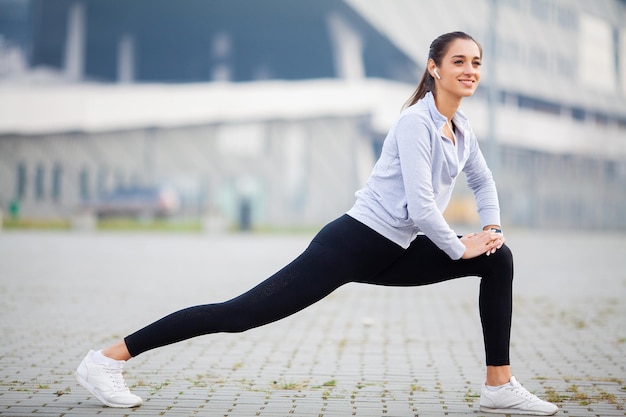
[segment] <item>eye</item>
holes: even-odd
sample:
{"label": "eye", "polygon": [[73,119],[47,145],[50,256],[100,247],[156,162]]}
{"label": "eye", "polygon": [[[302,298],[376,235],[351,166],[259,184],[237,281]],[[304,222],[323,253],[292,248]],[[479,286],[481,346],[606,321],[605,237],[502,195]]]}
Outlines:
{"label": "eye", "polygon": [[477,67],[482,65],[483,64],[479,61],[474,61],[473,64],[474,66],[478,66]]}
{"label": "eye", "polygon": [[460,60],[455,60],[453,63],[457,65],[459,65],[463,64],[463,60],[462,60],[458,59]]}

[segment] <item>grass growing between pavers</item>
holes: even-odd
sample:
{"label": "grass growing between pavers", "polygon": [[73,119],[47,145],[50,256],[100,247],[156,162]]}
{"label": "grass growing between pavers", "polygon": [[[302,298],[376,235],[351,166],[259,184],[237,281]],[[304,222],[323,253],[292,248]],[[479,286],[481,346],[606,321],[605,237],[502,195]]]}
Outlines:
{"label": "grass growing between pavers", "polygon": [[[308,379],[300,380],[290,380],[285,379],[278,381],[273,381],[269,386],[266,392],[268,396],[275,392],[294,391],[294,396],[302,395],[307,396],[312,394],[319,395],[323,401],[330,400],[346,400],[352,402],[365,398],[369,401],[372,399],[378,399],[383,403],[394,400],[395,396],[393,390],[386,388],[386,382],[359,382],[351,388],[346,386],[341,386],[337,380],[333,379],[323,382],[322,384],[312,385]],[[413,391],[408,388],[402,392],[408,393]],[[250,387],[242,387],[247,390],[251,390]],[[422,388],[417,389],[422,390]]]}
{"label": "grass growing between pavers", "polygon": [[310,382],[309,380],[295,381],[287,381],[285,378],[281,381],[273,381],[270,387],[275,390],[293,390],[300,391],[308,387]]}
{"label": "grass growing between pavers", "polygon": [[[612,377],[603,377],[583,378],[564,376],[562,379],[566,385],[565,390],[561,389],[560,390],[551,385],[543,385],[545,392],[544,399],[560,406],[565,406],[569,404],[575,404],[579,406],[590,406],[602,404],[608,404],[613,406],[618,410],[624,410],[626,407],[626,387],[623,379]],[[536,378],[542,380],[547,378]]]}
{"label": "grass growing between pavers", "polygon": [[138,379],[137,382],[129,387],[132,390],[139,387],[146,387],[150,389],[150,395],[155,395],[164,388],[170,385],[170,382],[167,378],[165,381],[157,383],[148,383],[142,379]]}
{"label": "grass growing between pavers", "polygon": [[426,388],[425,388],[415,383],[410,385],[410,394],[413,395],[415,391],[416,392],[425,392],[427,391]]}
{"label": "grass growing between pavers", "polygon": [[[606,325],[607,321],[619,318],[622,313],[620,308],[622,300],[618,297],[603,297],[596,300],[586,300],[586,302],[578,305],[569,305],[565,306],[556,304],[550,298],[544,297],[539,297],[531,298],[520,296],[514,296],[514,303],[518,308],[531,309],[535,309],[541,312],[536,318],[541,325],[547,328],[552,327],[557,323],[564,328],[581,331],[595,327]],[[620,337],[614,341],[619,344],[626,342],[626,337]],[[596,301],[597,307],[592,309],[588,308],[588,304]]]}
{"label": "grass growing between pavers", "polygon": [[[35,394],[41,391],[48,391],[62,385],[62,381],[58,380],[42,379],[38,378],[31,378],[28,380],[19,380],[15,379],[10,381],[4,380],[0,381],[0,386],[8,391],[17,392],[21,392],[31,394]],[[71,393],[71,389],[69,386],[64,388],[55,390],[55,394],[59,396]]]}
{"label": "grass growing between pavers", "polygon": [[468,403],[472,403],[480,398],[481,395],[480,392],[476,392],[469,389],[468,389],[465,394],[464,397],[464,401]]}

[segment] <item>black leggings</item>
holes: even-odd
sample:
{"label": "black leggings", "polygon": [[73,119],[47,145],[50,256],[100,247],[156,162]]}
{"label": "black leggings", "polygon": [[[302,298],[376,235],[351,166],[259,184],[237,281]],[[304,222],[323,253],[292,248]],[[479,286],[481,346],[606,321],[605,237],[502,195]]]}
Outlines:
{"label": "black leggings", "polygon": [[125,342],[131,355],[136,356],[148,350],[201,335],[220,332],[240,332],[276,321],[299,311],[323,298],[342,285],[353,282],[390,286],[416,286],[430,284],[464,276],[481,276],[479,305],[486,353],[486,365],[508,365],[512,306],[513,259],[510,250],[505,245],[490,256],[483,255],[469,260],[452,260],[426,237],[420,234],[406,250],[349,216],[344,215],[322,228],[303,253],[280,271],[247,292],[226,302],[190,307],[171,314],[126,337]]}

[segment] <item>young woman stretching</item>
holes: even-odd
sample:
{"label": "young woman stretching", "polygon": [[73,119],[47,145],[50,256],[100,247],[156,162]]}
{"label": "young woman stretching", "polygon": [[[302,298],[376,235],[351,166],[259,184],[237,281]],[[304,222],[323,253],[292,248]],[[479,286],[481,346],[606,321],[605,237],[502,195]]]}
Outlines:
{"label": "young woman stretching", "polygon": [[[480,410],[486,412],[544,415],[553,415],[559,410],[555,405],[541,400],[522,387],[511,374],[509,356],[512,304],[513,259],[500,228],[500,212],[495,184],[467,119],[459,109],[462,99],[473,94],[479,82],[482,51],[480,45],[464,32],[454,32],[440,36],[432,42],[425,72],[416,90],[385,139],[381,155],[363,189],[356,193],[356,202],[348,212],[324,227],[314,238],[306,250],[290,264],[251,290],[227,302],[195,306],[175,312],[128,336],[123,340],[100,351],[89,351],[76,372],[77,381],[104,404],[113,407],[133,407],[142,404],[142,399],[131,393],[123,380],[122,369],[127,360],[149,350],[201,335],[222,332],[240,332],[279,320],[311,305],[346,283],[356,282],[390,286],[419,286],[466,276],[481,276],[479,305],[486,355],[486,380],[481,389]],[[465,173],[476,200],[483,231],[458,237],[444,219],[442,213],[448,204],[455,181],[461,170]]]}

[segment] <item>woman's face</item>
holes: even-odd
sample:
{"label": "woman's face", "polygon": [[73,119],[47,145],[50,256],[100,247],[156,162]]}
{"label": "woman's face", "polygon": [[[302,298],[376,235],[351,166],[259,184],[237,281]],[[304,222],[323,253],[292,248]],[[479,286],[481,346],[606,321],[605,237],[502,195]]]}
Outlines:
{"label": "woman's face", "polygon": [[[481,63],[480,50],[477,44],[473,40],[457,39],[451,43],[449,48],[442,60],[438,72],[441,78],[439,80],[435,75],[437,94],[439,95],[443,93],[458,97],[460,98],[470,96],[474,93],[478,85],[480,78],[480,67]],[[430,73],[434,75],[434,69]]]}

